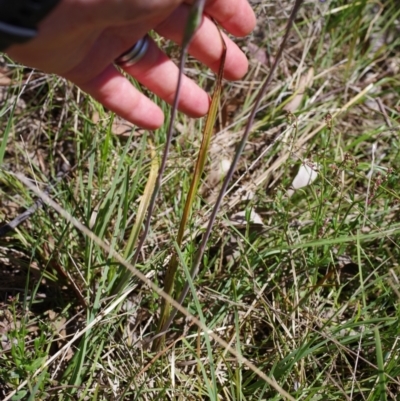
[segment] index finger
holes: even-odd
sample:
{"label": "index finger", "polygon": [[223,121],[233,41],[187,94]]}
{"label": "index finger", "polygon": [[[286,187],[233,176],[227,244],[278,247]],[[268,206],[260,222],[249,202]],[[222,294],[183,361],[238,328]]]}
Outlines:
{"label": "index finger", "polygon": [[247,0],[206,0],[205,12],[216,20],[222,27],[235,36],[246,36],[253,30],[256,24],[256,18],[253,10]]}

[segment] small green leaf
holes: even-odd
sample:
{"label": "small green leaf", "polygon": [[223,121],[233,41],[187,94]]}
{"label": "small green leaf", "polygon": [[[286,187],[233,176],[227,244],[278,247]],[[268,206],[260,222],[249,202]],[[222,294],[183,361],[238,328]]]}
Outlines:
{"label": "small green leaf", "polygon": [[17,392],[11,399],[13,401],[17,401],[23,399],[24,399],[28,392],[25,390],[21,390]]}

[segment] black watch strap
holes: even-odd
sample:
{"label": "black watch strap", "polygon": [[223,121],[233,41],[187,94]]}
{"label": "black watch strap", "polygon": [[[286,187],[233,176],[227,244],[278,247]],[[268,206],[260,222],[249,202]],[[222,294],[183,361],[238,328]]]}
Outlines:
{"label": "black watch strap", "polygon": [[23,43],[35,37],[37,33],[37,27],[40,21],[58,4],[60,0],[0,0],[0,51],[4,50],[11,45],[15,43]]}

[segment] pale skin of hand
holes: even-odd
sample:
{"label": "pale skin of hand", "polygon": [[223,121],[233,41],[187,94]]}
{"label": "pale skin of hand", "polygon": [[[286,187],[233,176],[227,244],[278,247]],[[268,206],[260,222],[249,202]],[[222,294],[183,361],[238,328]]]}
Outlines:
{"label": "pale skin of hand", "polygon": [[[28,66],[65,77],[76,84],[107,108],[134,124],[147,129],[156,129],[163,124],[164,116],[160,108],[134,87],[114,64],[115,59],[130,48],[149,31],[153,30],[162,36],[179,44],[181,43],[189,6],[182,0],[62,0],[56,7],[40,24],[38,37],[27,43],[12,46],[6,51],[12,58]],[[255,16],[247,0],[207,0],[205,8],[205,13],[202,23],[189,47],[189,53],[217,73],[222,47],[217,28],[211,20],[212,17],[229,33],[236,36],[244,36],[251,32],[255,25]],[[123,68],[126,72],[158,96],[171,104],[174,97],[179,72],[177,66],[151,41],[149,48],[143,58],[136,65]],[[208,95],[189,78],[185,77],[182,83],[179,109],[190,116],[199,117],[207,113],[210,101]],[[246,57],[233,41],[225,36],[227,51],[224,75],[227,79],[234,80],[242,78],[247,71],[248,65]]]}

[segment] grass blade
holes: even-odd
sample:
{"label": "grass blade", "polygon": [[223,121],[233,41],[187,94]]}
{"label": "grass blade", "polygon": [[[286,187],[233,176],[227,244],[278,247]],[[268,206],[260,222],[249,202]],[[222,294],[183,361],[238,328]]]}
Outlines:
{"label": "grass blade", "polygon": [[[204,254],[206,247],[209,238],[218,212],[230,181],[233,175],[248,138],[259,106],[264,95],[265,94],[280,60],[296,16],[304,0],[296,0],[294,5],[285,30],[285,34],[278,51],[277,55],[269,73],[258,94],[254,104],[243,135],[241,140],[238,145],[236,150],[235,155],[225,179],[213,209],[207,228],[192,264],[191,275],[192,280],[197,276],[202,258]],[[189,284],[187,281],[179,297],[178,302],[181,306],[189,290]],[[176,315],[177,311],[176,309],[171,312],[170,318],[167,323],[170,323]]]}
{"label": "grass blade", "polygon": [[184,67],[186,60],[189,46],[194,34],[201,23],[201,18],[199,18],[202,14],[204,8],[205,0],[195,0],[191,7],[191,11],[185,28],[184,43],[183,41],[179,65],[179,73],[177,85],[169,123],[168,127],[166,143],[153,193],[149,205],[147,213],[147,217],[143,234],[140,240],[132,260],[132,266],[136,264],[150,227],[151,219],[154,209],[156,200],[161,187],[162,180],[172,141],[173,135],[173,128],[180,96],[180,91]]}
{"label": "grass blade", "polygon": [[[159,166],[158,160],[153,143],[149,141],[151,156],[151,164],[149,176],[137,211],[136,219],[131,231],[124,253],[124,259],[128,260],[137,243],[141,227],[145,218],[146,211],[150,203],[152,193],[154,192]],[[116,294],[122,290],[132,276],[132,274],[128,269],[124,269],[125,271],[119,279],[115,289],[112,293]]]}
{"label": "grass blade", "polygon": [[[215,89],[213,94],[209,112],[206,121],[203,133],[202,140],[192,180],[186,200],[182,217],[179,228],[176,242],[179,248],[181,248],[184,234],[186,226],[191,214],[194,200],[196,196],[206,161],[209,146],[215,123],[222,87],[222,83],[226,54],[226,46],[220,31],[219,32],[223,47]],[[178,268],[178,259],[176,253],[174,253],[169,263],[165,278],[164,292],[172,296],[176,273]],[[170,304],[164,300],[162,305],[160,321],[159,319],[157,334],[168,330],[171,323],[168,319],[168,326],[166,324],[170,311]],[[159,350],[161,344],[164,342],[165,336],[162,336],[159,340],[155,340],[153,347],[154,351]]]}
{"label": "grass blade", "polygon": [[382,401],[386,401],[387,399],[385,381],[386,383],[384,361],[382,349],[382,345],[380,336],[379,329],[377,326],[374,330],[376,348],[376,352],[378,371],[378,377],[380,393],[380,398],[378,398]]}
{"label": "grass blade", "polygon": [[[128,269],[139,279],[161,297],[167,300],[177,310],[186,316],[195,324],[204,331],[208,333],[210,337],[233,355],[239,362],[244,364],[260,377],[281,395],[290,401],[296,400],[280,386],[274,379],[269,377],[261,370],[250,361],[240,354],[225,341],[211,330],[201,321],[191,314],[175,300],[167,294],[155,284],[145,275],[111,248],[101,239],[81,223],[62,208],[47,195],[35,186],[25,177],[21,174],[12,174],[16,177],[29,189],[41,198],[67,221],[72,224],[87,237],[103,249],[107,253],[113,257],[121,264]],[[68,347],[100,321],[112,310],[114,310],[129,294],[129,292],[125,292],[111,303],[109,307],[102,311],[82,330],[74,335],[72,339],[58,352],[47,360],[36,372],[32,374],[31,379],[35,377],[45,369]],[[19,384],[17,388],[7,395],[4,401],[10,400],[13,395],[27,384],[27,379]]]}

